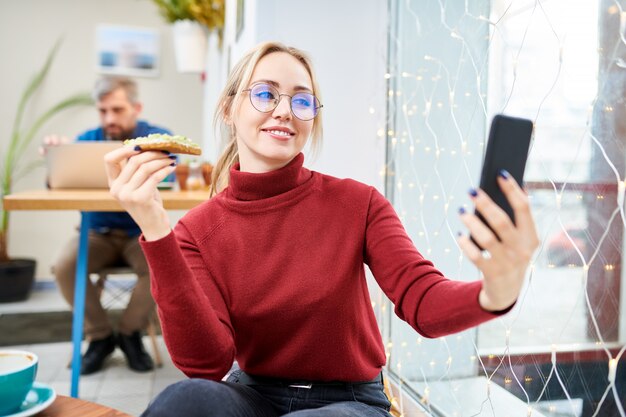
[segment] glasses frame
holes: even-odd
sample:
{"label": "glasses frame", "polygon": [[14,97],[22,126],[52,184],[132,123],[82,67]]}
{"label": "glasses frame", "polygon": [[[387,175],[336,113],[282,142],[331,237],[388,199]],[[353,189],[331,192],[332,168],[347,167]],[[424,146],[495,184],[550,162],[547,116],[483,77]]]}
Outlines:
{"label": "glasses frame", "polygon": [[[306,119],[297,116],[293,110],[292,104],[293,96],[288,94],[281,94],[278,89],[270,84],[263,82],[259,82],[254,84],[247,89],[242,90],[242,92],[251,92],[254,87],[260,85],[265,85],[276,91],[278,93],[278,97],[276,99],[276,105],[269,110],[264,111],[257,108],[255,105],[251,94],[248,94],[250,102],[253,108],[258,111],[262,113],[270,113],[274,111],[278,106],[283,96],[289,97],[289,106],[291,114],[296,118],[303,121],[309,121],[315,119],[319,113],[319,109],[323,107],[318,98],[312,93],[306,93],[313,96],[314,102],[319,103],[319,106],[314,106],[315,114],[312,118]],[[293,95],[300,94],[301,93],[297,93]]]}

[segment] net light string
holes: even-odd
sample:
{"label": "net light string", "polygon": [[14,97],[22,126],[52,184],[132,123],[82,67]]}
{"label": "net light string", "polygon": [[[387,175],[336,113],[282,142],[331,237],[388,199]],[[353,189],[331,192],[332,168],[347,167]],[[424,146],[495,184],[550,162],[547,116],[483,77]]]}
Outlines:
{"label": "net light string", "polygon": [[[430,179],[420,179],[420,175],[413,165],[410,168],[411,172],[405,173],[394,173],[397,177],[396,187],[401,191],[405,188],[417,190],[419,193],[420,206],[417,211],[421,213],[419,216],[419,221],[421,228],[420,235],[426,239],[427,247],[427,254],[431,254],[430,249],[438,237],[426,226],[427,222],[423,214],[424,210],[422,210],[424,201],[428,196],[430,191],[424,187]],[[416,106],[413,101],[421,92],[424,108],[422,115],[426,120],[426,126],[434,138],[435,160],[438,161],[443,147],[438,143],[439,135],[433,130],[428,117],[433,110],[433,102],[432,98],[435,90],[433,87],[429,96],[422,86],[419,86],[404,97],[409,97],[402,107],[402,116],[406,126],[410,126],[410,118],[416,114]],[[584,256],[571,235],[569,233],[561,216],[561,201],[567,185],[563,185],[559,190],[554,181],[548,177],[554,188],[557,213],[557,219],[559,227],[564,233],[568,241],[572,246],[583,264],[583,270],[585,286],[587,286],[588,278],[589,266],[595,259],[601,245],[608,234],[606,232],[598,243],[592,256],[589,261],[585,262]],[[615,370],[624,350],[624,348],[613,358],[603,339],[594,313],[592,307],[588,292],[584,290],[585,296],[585,301],[590,312],[590,317],[599,340],[599,344],[608,355],[609,363],[609,385],[606,390],[611,389],[617,400],[617,393],[612,378],[614,379]],[[408,151],[412,156],[416,151],[416,145],[420,145],[419,138],[415,137],[411,128],[404,132],[385,132],[386,136],[390,137],[393,145],[394,152],[399,152],[402,147],[407,151],[406,143],[409,142]],[[451,75],[446,66],[435,58],[426,56],[426,61],[434,62],[440,65],[440,71],[438,75],[445,74],[444,80],[448,83],[449,97],[448,107],[450,111],[452,123],[453,123],[457,134],[462,141],[463,135],[455,117],[454,108],[454,100],[457,88],[455,84],[450,84]],[[449,206],[454,199],[454,195],[448,195],[446,188],[448,186],[441,181],[441,174],[437,169],[439,165],[435,165],[435,181],[438,187],[438,191],[443,197],[443,201],[446,201],[444,208],[445,213],[448,214]],[[573,410],[574,408],[572,400],[557,371],[556,366],[556,347],[552,354],[552,368],[544,386],[544,392],[547,387],[548,381],[552,378],[556,378],[559,382],[569,401]],[[624,196],[624,180],[620,180],[618,174],[618,208],[609,221],[609,226],[613,223],[615,216],[619,213],[624,225],[624,212],[623,208]],[[554,89],[560,76],[563,56],[563,46],[559,46],[559,70],[550,88],[537,108],[536,120],[540,117],[542,106]],[[514,329],[513,322],[505,326],[506,336],[506,353],[501,359],[507,358],[507,364],[511,370],[513,367],[509,353],[510,343],[510,332]],[[448,26],[446,22],[445,5],[439,0],[439,4],[442,11],[441,16],[442,24],[451,29],[450,32],[451,36],[463,42],[466,42],[462,35]],[[618,172],[607,155],[601,143],[587,130],[589,136],[595,144],[605,155],[606,160],[616,174]],[[416,27],[421,30],[422,25],[420,24],[418,14],[411,6],[411,2],[407,0],[405,3],[409,12],[413,15],[416,21]],[[479,99],[483,107],[483,113],[487,115],[486,105],[480,93],[480,85],[481,79],[478,75],[476,84]],[[541,1],[534,1],[533,15],[538,7],[546,17],[548,17],[547,13]],[[523,392],[529,403],[528,395],[524,389],[517,375],[513,372],[514,379]],[[414,77],[419,82],[418,75],[407,71],[400,74],[405,78]],[[501,15],[498,20],[488,23],[498,31],[499,25],[503,18]],[[408,210],[403,209],[401,213],[401,218],[406,221],[407,217],[411,217]],[[399,207],[405,207],[403,199],[403,193],[398,193]],[[463,163],[465,171],[469,178],[473,178],[473,175],[469,175],[469,167],[463,158]],[[449,222],[445,223],[449,236],[453,236],[452,227]],[[390,91],[390,96],[394,94],[402,96],[406,91],[399,90],[399,91]],[[506,105],[502,108],[505,109],[514,90],[513,87],[507,97]],[[471,48],[464,47],[464,51],[471,57]],[[400,372],[402,369],[402,362],[398,361],[397,367]],[[466,14],[470,15],[468,3],[466,0]],[[558,40],[558,35],[554,27],[552,27],[554,35]],[[385,74],[385,78],[396,76],[395,74]],[[556,337],[557,343],[562,335],[563,331]],[[483,16],[479,16],[475,19],[488,20]],[[516,61],[514,64],[514,72],[518,71]],[[529,30],[529,24],[524,33],[524,38]],[[484,373],[487,373],[486,369],[480,360]],[[474,350],[478,354],[478,347],[474,345]],[[388,169],[386,168],[380,172],[388,173]],[[511,2],[506,9],[509,10],[513,2]],[[407,138],[403,141],[402,136],[404,133]],[[620,414],[624,416],[623,411],[620,406]],[[478,73],[477,66],[474,64],[474,69]],[[581,147],[581,143],[579,140],[578,144],[579,150]],[[459,257],[459,264],[462,259],[462,254]],[[530,285],[528,291],[532,291],[532,285]],[[568,319],[568,323],[572,318],[571,314]],[[625,14],[621,14],[622,22]],[[401,43],[401,40],[395,39],[396,42]],[[424,375],[423,379],[427,382],[428,380]],[[430,150],[423,148],[424,151],[429,152]],[[529,414],[532,409],[529,405]],[[519,58],[519,50],[516,58]],[[531,271],[535,268],[531,265]],[[395,349],[391,345],[389,349]],[[465,148],[462,144],[461,149]],[[414,206],[411,211],[415,210]],[[449,369],[448,366],[446,375]],[[492,374],[489,379],[494,375]]]}
{"label": "net light string", "polygon": [[[592,313],[593,323],[609,361],[608,381],[609,383],[593,416],[597,415],[610,390],[614,397],[620,416],[624,417],[626,414],[622,406],[616,387],[615,382],[617,366],[626,348],[626,346],[622,347],[614,358],[611,353],[606,347],[597,323]],[[621,218],[623,227],[626,227],[626,218],[624,212],[624,200],[626,179],[622,180],[617,169],[596,137],[590,134],[593,141],[600,150],[605,160],[615,175],[618,187],[616,212],[614,211],[609,223],[613,223],[612,222],[617,210],[618,210]],[[626,44],[626,39],[623,34],[626,29],[626,14],[618,1],[614,0],[614,4],[620,16],[619,35],[622,44]],[[623,68],[623,61],[621,57],[617,57],[617,44],[612,52],[612,56],[608,65],[614,63],[618,66]],[[591,263],[597,254],[601,243],[597,247],[589,263]],[[606,238],[609,228],[607,227],[605,233],[602,235],[601,242]],[[606,107],[602,110],[609,112],[613,111],[612,107]],[[590,309],[590,300],[586,292],[586,301]],[[588,273],[588,267],[586,263],[584,272]]]}
{"label": "net light string", "polygon": [[[591,115],[589,113],[586,125],[587,133],[602,153],[603,157],[614,173],[618,185],[617,202],[617,207],[610,218],[608,227],[605,228],[605,232],[596,246],[596,249],[590,260],[586,262],[580,250],[569,234],[565,229],[560,216],[560,208],[562,192],[556,196],[557,206],[559,210],[559,223],[562,229],[566,232],[566,236],[577,253],[583,265],[585,287],[587,286],[588,280],[589,266],[594,260],[597,255],[602,244],[606,238],[617,213],[619,211],[622,219],[622,223],[625,224],[623,207],[624,197],[624,181],[620,180],[618,172],[599,140],[589,131],[589,126]],[[616,404],[622,416],[624,415],[624,411],[615,388],[615,378],[617,363],[624,350],[623,347],[615,358],[612,357],[610,350],[607,349],[602,333],[599,328],[591,303],[588,292],[584,291],[585,299],[590,315],[596,334],[599,339],[599,344],[607,355],[609,362],[609,367],[608,378],[609,384],[606,392],[599,404],[594,415],[598,413],[609,389],[612,390],[616,400]],[[624,41],[622,33],[624,26],[624,13],[620,12],[620,38]],[[612,62],[616,62],[615,55],[616,49],[614,50]],[[568,394],[560,378],[559,380],[566,394]],[[554,369],[556,365],[556,355],[553,359]],[[604,111],[612,111],[612,108],[605,108]],[[562,64],[562,53],[559,60]],[[606,270],[611,265],[605,265]]]}
{"label": "net light string", "polygon": [[[560,193],[554,196],[557,204],[558,221],[568,240],[577,253],[583,265],[585,289],[587,286],[588,280],[589,266],[593,261],[606,237],[617,211],[621,213],[622,223],[625,224],[623,207],[624,197],[624,181],[620,180],[617,170],[606,153],[604,148],[588,129],[589,119],[586,124],[588,134],[601,151],[607,163],[614,172],[618,184],[617,207],[610,219],[609,224],[597,245],[594,253],[589,262],[585,262],[584,256],[570,235],[567,231],[560,215],[562,192],[565,187],[565,183]],[[596,319],[588,292],[584,291],[585,299],[592,322],[601,346],[607,355],[609,362],[609,367],[607,392],[611,389],[621,416],[624,416],[624,411],[615,386],[615,379],[617,363],[623,352],[624,346],[614,359],[604,340]],[[537,402],[542,398],[549,381],[553,375],[556,377],[572,408],[572,411],[576,414],[571,397],[556,367],[556,347],[554,347],[551,357],[552,368]],[[542,107],[547,97],[554,89],[563,64],[563,48],[562,45],[559,49],[559,70],[551,86],[549,91],[539,105],[536,118],[538,118]],[[620,27],[624,29],[625,15],[620,9]],[[603,402],[606,397],[606,392],[597,407],[596,414],[598,413]],[[551,24],[552,34],[558,39],[558,35]],[[620,37],[624,42],[623,30],[620,30]],[[541,2],[537,1],[543,12],[545,13]],[[545,19],[549,20],[547,14]],[[525,30],[524,38],[527,32]]]}
{"label": "net light string", "polygon": [[[429,117],[433,108],[432,104],[437,85],[441,77],[441,70],[445,73],[449,94],[449,103],[450,114],[459,137],[462,142],[461,149],[467,153],[467,147],[457,123],[454,113],[454,91],[450,83],[450,74],[444,64],[431,56],[426,55],[423,60],[435,62],[439,66],[433,78],[434,84],[431,89],[430,96],[426,96],[424,89],[420,88],[424,96],[424,109],[422,116],[425,121],[426,128],[434,140],[435,152],[435,158],[438,162],[443,148],[439,145],[437,132],[431,127]],[[420,192],[419,201],[420,222],[426,238],[427,246],[427,254],[430,254],[430,237],[424,216],[423,206],[425,197],[425,191],[421,184],[419,176],[413,165],[411,165],[411,173],[417,180],[418,187]],[[444,209],[447,214],[451,200],[447,195],[445,185],[441,180],[441,173],[437,170],[439,166],[435,165],[435,176],[438,180],[439,191],[444,197],[445,204]],[[409,107],[412,97],[402,105],[402,112],[406,126],[410,126],[409,116],[415,115],[416,107]],[[439,380],[446,379],[452,363],[452,356],[445,338],[441,339],[446,347],[448,358],[445,370]],[[422,403],[430,409],[428,380],[425,376],[423,370],[419,369],[426,384],[422,400]],[[410,142],[409,152],[413,156],[418,141],[414,139],[411,129],[407,129]],[[403,71],[401,75],[404,78],[413,77],[419,82],[422,76]],[[397,151],[397,140],[394,136],[391,141],[393,149]],[[416,19],[416,27],[421,27],[416,14],[408,7]],[[400,191],[403,187],[403,183],[401,178],[396,185]],[[452,229],[447,221],[446,223],[449,235],[453,235]],[[464,158],[463,163],[467,174],[469,177],[469,169]],[[399,206],[403,207],[402,193],[399,193]],[[402,369],[402,363],[398,361],[397,368],[399,374]],[[427,153],[431,151],[430,147],[425,147],[423,152]],[[458,408],[461,408],[457,398],[453,396]],[[394,92],[390,90],[389,97],[393,96]],[[486,112],[486,107],[483,101],[483,111]],[[442,21],[445,22],[445,17],[442,12]],[[480,94],[480,83],[477,88]],[[469,48],[463,48],[469,53]],[[455,37],[464,41],[462,37]],[[396,96],[402,95],[395,92]]]}

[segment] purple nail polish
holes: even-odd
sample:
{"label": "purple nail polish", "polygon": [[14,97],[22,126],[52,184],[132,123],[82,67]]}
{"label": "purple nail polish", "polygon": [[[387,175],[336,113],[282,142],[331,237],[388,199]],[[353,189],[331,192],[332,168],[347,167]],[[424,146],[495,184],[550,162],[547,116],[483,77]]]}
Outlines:
{"label": "purple nail polish", "polygon": [[137,144],[134,148],[135,151],[141,151],[141,147],[138,145]]}
{"label": "purple nail polish", "polygon": [[168,159],[169,158],[173,160],[175,160],[178,158],[174,155],[168,155]]}
{"label": "purple nail polish", "polygon": [[476,189],[474,188],[470,188],[468,192],[472,197],[476,197],[477,195],[478,194]]}
{"label": "purple nail polish", "polygon": [[166,150],[163,150],[159,151],[167,155],[170,155],[170,152]]}
{"label": "purple nail polish", "polygon": [[510,176],[509,172],[503,169],[498,172],[499,176],[506,180],[507,180],[511,177]]}
{"label": "purple nail polish", "polygon": [[458,210],[459,214],[465,214],[466,211],[464,207],[460,207]]}
{"label": "purple nail polish", "polygon": [[172,162],[169,166],[172,166],[173,167],[177,165],[176,162]]}

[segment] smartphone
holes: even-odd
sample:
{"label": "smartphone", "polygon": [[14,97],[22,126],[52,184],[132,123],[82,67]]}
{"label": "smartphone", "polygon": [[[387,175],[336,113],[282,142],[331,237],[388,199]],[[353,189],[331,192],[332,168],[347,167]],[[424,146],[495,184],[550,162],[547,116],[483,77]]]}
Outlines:
{"label": "smartphone", "polygon": [[[513,210],[497,183],[497,176],[502,169],[508,171],[518,184],[522,185],[529,148],[533,130],[533,124],[531,120],[497,114],[492,121],[480,181],[480,188],[490,196],[492,200],[506,212],[511,219],[515,223]],[[489,226],[483,216],[476,211],[476,214],[485,224]]]}

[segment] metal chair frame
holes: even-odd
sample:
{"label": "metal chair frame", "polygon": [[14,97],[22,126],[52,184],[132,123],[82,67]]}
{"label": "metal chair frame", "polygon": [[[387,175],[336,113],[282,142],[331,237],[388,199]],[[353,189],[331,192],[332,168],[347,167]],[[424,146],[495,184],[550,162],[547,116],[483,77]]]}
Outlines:
{"label": "metal chair frame", "polygon": [[[105,309],[110,308],[115,302],[126,297],[131,292],[136,283],[136,278],[133,283],[129,284],[128,281],[123,281],[111,279],[112,276],[131,275],[136,276],[131,268],[127,266],[106,267],[95,273],[98,277],[96,284],[98,290],[98,294],[101,300],[105,291],[110,298],[108,302],[102,304]],[[155,365],[158,367],[163,367],[163,360],[157,342],[157,329],[159,325],[156,307],[149,318],[148,325],[146,330],[150,338]]]}

